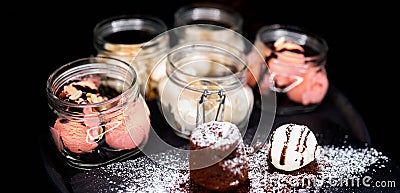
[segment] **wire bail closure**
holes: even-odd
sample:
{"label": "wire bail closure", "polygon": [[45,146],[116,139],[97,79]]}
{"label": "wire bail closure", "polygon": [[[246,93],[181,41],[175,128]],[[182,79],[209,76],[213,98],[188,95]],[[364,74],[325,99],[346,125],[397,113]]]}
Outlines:
{"label": "wire bail closure", "polygon": [[[215,93],[207,90],[204,90],[197,104],[196,119],[196,127],[198,127],[200,120],[201,119],[202,119],[202,123],[205,123],[206,122],[205,103],[207,100],[207,96],[212,94]],[[216,101],[219,102],[218,107],[216,114],[215,121],[222,121],[224,117],[225,102],[226,96],[226,95],[223,90],[219,90],[218,93],[219,99]],[[200,112],[200,106],[202,106],[202,112]],[[219,119],[217,118],[220,117]]]}

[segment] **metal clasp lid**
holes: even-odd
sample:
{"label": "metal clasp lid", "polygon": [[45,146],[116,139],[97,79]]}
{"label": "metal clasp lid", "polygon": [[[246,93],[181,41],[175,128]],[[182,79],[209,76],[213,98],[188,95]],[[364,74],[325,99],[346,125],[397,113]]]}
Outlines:
{"label": "metal clasp lid", "polygon": [[[202,123],[205,123],[206,121],[205,103],[207,100],[207,96],[216,93],[206,90],[204,90],[197,104],[196,119],[196,127],[198,127],[200,120],[201,116],[202,118]],[[218,91],[219,99],[216,101],[219,102],[218,107],[216,114],[215,121],[222,121],[224,117],[225,102],[226,96],[226,95],[223,90],[220,90]],[[200,114],[200,106],[202,106],[202,111]],[[220,117],[219,119],[217,118]]]}

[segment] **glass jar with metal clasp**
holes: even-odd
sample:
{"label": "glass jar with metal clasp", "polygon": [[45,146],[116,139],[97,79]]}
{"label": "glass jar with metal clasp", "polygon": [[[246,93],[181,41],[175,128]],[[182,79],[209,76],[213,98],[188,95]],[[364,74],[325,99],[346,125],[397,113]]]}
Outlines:
{"label": "glass jar with metal clasp", "polygon": [[158,87],[160,95],[159,100],[159,106],[166,119],[177,135],[188,139],[192,130],[199,124],[214,120],[221,121],[228,121],[235,124],[243,131],[246,129],[253,106],[254,97],[251,89],[246,83],[248,75],[247,64],[246,59],[244,54],[238,50],[234,51],[234,49],[228,45],[207,41],[192,41],[187,43],[179,44],[172,48],[167,57],[167,77],[161,81]]}

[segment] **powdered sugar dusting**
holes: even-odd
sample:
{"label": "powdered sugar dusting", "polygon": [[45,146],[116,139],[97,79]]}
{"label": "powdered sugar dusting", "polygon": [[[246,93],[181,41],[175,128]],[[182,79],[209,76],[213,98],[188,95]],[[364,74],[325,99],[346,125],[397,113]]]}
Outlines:
{"label": "powdered sugar dusting", "polygon": [[367,171],[369,166],[379,161],[385,163],[389,159],[380,152],[373,148],[369,147],[359,148],[355,148],[351,146],[343,146],[341,147],[327,146],[322,149],[322,154],[319,159],[323,162],[330,165],[329,167],[325,167],[324,171],[326,175],[330,175],[330,177],[351,177],[358,176]]}
{"label": "powdered sugar dusting", "polygon": [[233,174],[237,174],[244,175],[242,171],[247,167],[248,163],[248,156],[245,155],[244,148],[245,148],[243,143],[242,143],[237,146],[237,153],[239,154],[238,156],[233,158],[234,159],[224,159],[222,162],[222,167],[223,167],[225,171],[229,171],[233,173]]}
{"label": "powdered sugar dusting", "polygon": [[188,149],[188,147],[182,147],[178,149],[173,149],[163,152],[155,154],[149,155],[150,158],[156,163],[164,167],[166,167],[172,169],[177,169],[186,167],[189,163],[188,156],[189,151],[184,151]]}
{"label": "powdered sugar dusting", "polygon": [[[380,165],[375,169],[384,168],[388,158],[374,148],[368,147],[357,148],[350,146],[322,146],[320,155],[316,158],[315,162],[318,166],[317,172],[309,173],[298,173],[293,175],[281,172],[271,171],[270,164],[268,164],[268,152],[266,147],[261,148],[257,153],[251,153],[251,147],[246,146],[246,151],[250,152],[248,156],[249,164],[249,184],[238,187],[238,192],[325,192],[327,191],[342,192],[342,189],[335,189],[332,183],[335,180],[350,177],[362,176],[365,172],[369,171],[372,165]],[[194,192],[205,191],[204,189],[196,185],[190,180],[187,157],[185,153],[173,151],[169,151],[158,154],[151,155],[152,160],[148,157],[141,157],[136,159],[113,163],[106,166],[87,171],[74,176],[71,180],[72,187],[75,192]]]}
{"label": "powdered sugar dusting", "polygon": [[117,162],[76,175],[72,178],[71,182],[74,192],[127,192],[170,192],[170,189],[178,177],[178,168],[182,168],[188,166],[188,160],[187,151],[180,151],[183,149],[173,149],[165,152],[137,158],[133,160],[127,160],[123,162]]}
{"label": "powdered sugar dusting", "polygon": [[241,135],[239,130],[236,125],[229,122],[225,122],[211,121],[200,125],[192,131],[191,137],[191,141],[198,147],[206,147],[213,146],[213,148],[218,148],[226,146],[229,148],[232,144],[236,144],[241,139]]}
{"label": "powdered sugar dusting", "polygon": [[368,170],[371,165],[379,161],[383,164],[388,161],[387,157],[382,155],[382,153],[371,147],[359,148],[354,148],[351,146],[336,147],[332,146],[323,146],[321,149],[321,153],[315,160],[318,166],[317,172],[313,173],[302,173],[293,175],[279,172],[270,172],[268,161],[267,149],[266,146],[256,153],[250,155],[249,173],[250,185],[250,192],[291,192],[295,191],[306,192],[320,192],[320,191],[334,188],[333,186],[337,184],[338,180],[349,179],[359,177]]}

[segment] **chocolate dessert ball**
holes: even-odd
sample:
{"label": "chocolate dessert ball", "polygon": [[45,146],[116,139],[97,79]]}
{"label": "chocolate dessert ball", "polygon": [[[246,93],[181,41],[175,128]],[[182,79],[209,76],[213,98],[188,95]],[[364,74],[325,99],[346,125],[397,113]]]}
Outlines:
{"label": "chocolate dessert ball", "polygon": [[190,137],[190,151],[189,155],[190,177],[195,183],[208,189],[214,191],[225,191],[232,190],[245,183],[248,179],[248,158],[245,151],[245,148],[240,131],[235,124],[228,122],[211,121],[198,126],[193,131]]}

